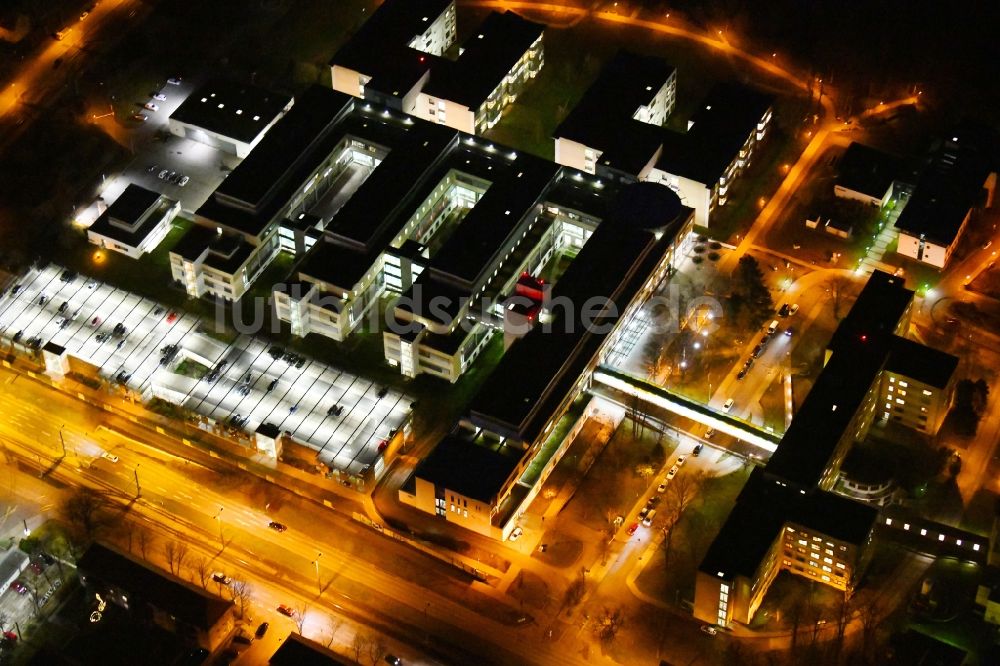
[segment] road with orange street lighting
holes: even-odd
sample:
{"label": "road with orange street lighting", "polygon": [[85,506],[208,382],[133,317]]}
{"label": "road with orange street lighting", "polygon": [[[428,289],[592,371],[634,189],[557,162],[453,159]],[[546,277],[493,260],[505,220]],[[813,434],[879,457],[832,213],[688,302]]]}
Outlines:
{"label": "road with orange street lighting", "polygon": [[[432,663],[559,664],[585,663],[574,650],[537,640],[538,625],[518,620],[522,612],[506,604],[498,593],[443,563],[375,532],[345,515],[272,488],[267,503],[239,472],[225,473],[225,465],[206,456],[178,455],[169,452],[178,445],[169,435],[148,430],[9,369],[0,369],[0,444],[7,454],[68,486],[96,488],[135,521],[208,557],[229,575],[253,581],[271,608],[277,602],[307,607],[316,613],[337,613],[376,630],[422,657],[406,663]],[[288,526],[281,534],[267,526],[274,519]]]}
{"label": "road with orange street lighting", "polygon": [[[16,121],[17,126],[23,125],[24,104],[45,106],[48,94],[67,84],[76,73],[77,69],[74,65],[75,55],[85,50],[99,32],[113,22],[135,17],[136,7],[143,6],[133,0],[102,0],[94,5],[84,20],[74,16],[61,32],[63,38],[57,39],[53,36],[47,39],[37,51],[26,57],[22,66],[9,81],[4,82],[0,95],[0,121],[22,114]],[[18,132],[14,131],[0,139],[0,144],[9,140]]]}

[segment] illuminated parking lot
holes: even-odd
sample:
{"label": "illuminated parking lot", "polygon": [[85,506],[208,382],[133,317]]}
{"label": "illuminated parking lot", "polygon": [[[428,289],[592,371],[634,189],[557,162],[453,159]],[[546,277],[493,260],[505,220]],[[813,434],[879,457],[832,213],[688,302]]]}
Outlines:
{"label": "illuminated parking lot", "polygon": [[[205,333],[200,319],[82,276],[64,281],[63,268],[54,265],[31,271],[0,297],[0,335],[24,349],[52,343],[65,349],[66,353],[96,366],[102,377],[124,384],[148,398],[161,397],[220,423],[234,423],[250,434],[262,423],[272,424],[298,442],[318,451],[318,460],[336,469],[357,475],[380,460],[379,447],[406,420],[412,400],[404,394],[304,357],[292,355],[252,336],[242,335],[229,345]],[[177,373],[179,366],[204,367],[200,373]]]}

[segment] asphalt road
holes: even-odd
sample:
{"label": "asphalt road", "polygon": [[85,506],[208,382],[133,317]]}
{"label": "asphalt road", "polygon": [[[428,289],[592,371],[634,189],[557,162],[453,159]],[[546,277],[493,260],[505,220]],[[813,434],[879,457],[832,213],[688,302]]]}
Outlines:
{"label": "asphalt road", "polygon": [[[114,434],[127,428],[116,419],[6,369],[0,372],[0,407],[8,417],[0,426],[0,438],[13,451],[66,483],[100,488],[122,504],[130,504],[133,517],[214,558],[212,563],[233,577],[253,580],[272,609],[278,602],[341,614],[375,627],[399,643],[413,645],[429,657],[413,663],[448,663],[555,664],[582,663],[580,656],[554,646],[535,646],[526,638],[538,628],[497,621],[506,606],[484,584],[473,584],[448,566],[387,539],[336,512],[303,501],[266,512],[238,491],[225,492],[201,481],[207,472],[200,465],[158,450],[154,443],[167,436],[148,431],[143,442]],[[289,527],[280,534],[268,528],[268,520],[278,520]],[[317,596],[316,560],[324,593]],[[142,500],[134,501],[138,471]],[[118,457],[118,463],[99,457],[103,451]],[[61,459],[60,433],[68,455]],[[100,428],[107,421],[113,428]]]}

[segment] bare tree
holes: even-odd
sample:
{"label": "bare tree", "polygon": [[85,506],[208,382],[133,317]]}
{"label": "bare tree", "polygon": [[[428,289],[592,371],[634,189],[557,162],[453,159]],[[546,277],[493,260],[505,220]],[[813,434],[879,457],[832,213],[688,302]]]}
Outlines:
{"label": "bare tree", "polygon": [[85,487],[76,489],[73,493],[64,499],[60,506],[60,512],[65,519],[76,532],[81,541],[90,542],[109,525],[110,519],[107,510],[107,504],[104,498],[94,490]]}
{"label": "bare tree", "polygon": [[135,524],[130,521],[126,520],[121,523],[121,530],[122,534],[125,539],[128,552],[132,554],[133,544],[136,528]]}
{"label": "bare tree", "polygon": [[834,663],[839,663],[841,653],[843,649],[846,630],[851,618],[851,607],[849,593],[845,592],[841,596],[837,604],[836,633],[832,646],[833,650],[833,659]]}
{"label": "bare tree", "polygon": [[669,482],[663,496],[661,513],[665,517],[662,529],[663,537],[661,544],[666,564],[669,568],[672,549],[674,529],[687,508],[697,495],[706,478],[705,472],[697,472],[692,474],[678,474]]}
{"label": "bare tree", "polygon": [[613,643],[624,622],[624,612],[619,608],[604,608],[602,612],[595,621],[594,628],[594,634],[602,643],[609,644]]}
{"label": "bare tree", "polygon": [[334,616],[329,618],[329,635],[325,644],[327,648],[331,647],[334,641],[337,632],[343,624],[343,620]]}
{"label": "bare tree", "polygon": [[853,285],[852,279],[842,275],[831,278],[824,282],[824,287],[828,294],[832,305],[834,318],[838,320],[842,317],[840,313],[844,301]]}
{"label": "bare tree", "polygon": [[307,604],[303,604],[297,607],[296,612],[294,616],[294,620],[298,633],[302,635],[307,612],[309,608]]}
{"label": "bare tree", "polygon": [[368,645],[368,639],[359,632],[356,632],[351,645],[351,649],[354,655],[354,661],[360,663],[362,654],[366,652]]}
{"label": "bare tree", "polygon": [[178,575],[184,562],[187,551],[187,545],[182,542],[177,542],[172,540],[164,543],[164,554],[171,574]]}
{"label": "bare tree", "polygon": [[144,560],[148,560],[148,553],[155,541],[155,537],[145,528],[141,526],[136,526],[136,538],[140,553]]}
{"label": "bare tree", "polygon": [[248,582],[234,579],[229,587],[233,601],[238,605],[240,618],[244,617],[246,605],[250,603],[253,597],[253,588]]}
{"label": "bare tree", "polygon": [[877,602],[866,597],[859,596],[855,598],[855,603],[861,624],[861,642],[860,649],[865,663],[872,663],[873,657],[876,651],[879,625],[882,618]]}
{"label": "bare tree", "polygon": [[368,655],[371,662],[372,666],[378,666],[387,653],[387,647],[381,636],[376,635],[369,638],[368,647]]}
{"label": "bare tree", "polygon": [[208,559],[202,556],[200,556],[193,559],[190,564],[197,577],[197,580],[204,589],[207,589],[208,582],[210,579],[210,563]]}

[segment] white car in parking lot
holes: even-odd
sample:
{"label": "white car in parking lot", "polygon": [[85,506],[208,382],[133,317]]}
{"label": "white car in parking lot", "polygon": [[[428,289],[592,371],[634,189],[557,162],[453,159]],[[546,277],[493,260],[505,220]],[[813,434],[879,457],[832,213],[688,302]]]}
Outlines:
{"label": "white car in parking lot", "polygon": [[153,95],[153,99],[159,101],[166,101],[166,98],[167,99],[165,95],[160,93],[158,93]]}
{"label": "white car in parking lot", "polygon": [[666,478],[666,480],[672,480],[679,470],[679,466],[675,465],[668,471]]}
{"label": "white car in parking lot", "polygon": [[153,111],[155,112],[159,110],[159,106],[152,102],[148,102],[144,104],[144,108],[148,110]]}
{"label": "white car in parking lot", "polygon": [[508,538],[509,541],[513,542],[518,540],[523,533],[523,529],[519,526],[513,530]]}

